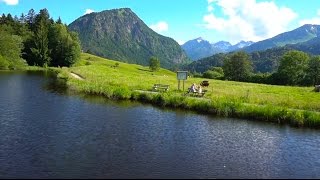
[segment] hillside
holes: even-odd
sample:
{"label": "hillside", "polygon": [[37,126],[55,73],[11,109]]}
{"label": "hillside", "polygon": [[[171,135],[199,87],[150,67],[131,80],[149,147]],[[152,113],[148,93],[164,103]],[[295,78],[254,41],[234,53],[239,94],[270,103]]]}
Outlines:
{"label": "hillside", "polygon": [[280,47],[291,44],[296,44],[305,42],[310,40],[316,37],[320,36],[320,25],[313,25],[307,24],[291,31],[280,34],[272,38],[257,42],[247,47],[243,48],[244,51],[249,52],[259,51],[277,47]]}
{"label": "hillside", "polygon": [[133,12],[128,8],[123,8],[119,9],[108,10],[97,13],[93,13],[82,16],[73,22],[68,26],[70,30],[78,32],[82,45],[83,51],[91,53],[100,56],[125,62],[138,64],[147,65],[151,56],[157,56],[161,62],[161,67],[168,68],[188,62],[188,58],[177,42],[170,38],[158,34],[151,29]]}

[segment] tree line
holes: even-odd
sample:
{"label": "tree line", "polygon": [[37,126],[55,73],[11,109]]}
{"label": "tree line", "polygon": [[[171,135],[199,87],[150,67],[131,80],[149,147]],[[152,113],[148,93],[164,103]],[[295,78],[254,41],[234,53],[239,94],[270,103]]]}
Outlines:
{"label": "tree line", "polygon": [[[280,59],[278,68],[275,72],[271,73],[253,73],[253,67],[252,62],[249,55],[245,52],[236,52],[227,56],[223,60],[223,65],[220,67],[212,67],[208,70],[203,73],[202,77],[207,78],[216,79],[237,81],[258,83],[271,84],[281,85],[304,86],[308,86],[313,85],[320,84],[320,56],[311,56],[304,52],[295,50],[291,50],[284,54]],[[198,74],[194,74],[197,76],[201,76]]]}
{"label": "tree line", "polygon": [[68,30],[67,25],[63,24],[61,19],[59,18],[55,21],[51,18],[47,9],[41,9],[39,13],[36,13],[32,8],[26,15],[23,14],[19,17],[8,14],[7,15],[3,14],[0,18],[0,69],[15,69],[27,64],[32,65],[45,67],[50,66],[60,67],[65,66],[69,67],[77,61],[80,57],[81,50],[80,43],[77,33]]}

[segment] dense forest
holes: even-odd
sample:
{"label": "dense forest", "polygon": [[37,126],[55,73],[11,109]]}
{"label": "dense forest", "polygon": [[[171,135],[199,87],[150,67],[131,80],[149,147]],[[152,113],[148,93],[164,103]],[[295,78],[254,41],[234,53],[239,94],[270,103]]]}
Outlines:
{"label": "dense forest", "polygon": [[0,18],[0,69],[18,69],[26,65],[32,65],[45,67],[50,66],[66,66],[68,67],[75,63],[80,57],[81,49],[78,35],[74,32],[69,31],[66,25],[62,23],[60,18],[55,21],[51,18],[47,9],[42,9],[37,15],[32,8],[26,15],[23,14],[19,17],[8,14],[7,15],[3,14]]}

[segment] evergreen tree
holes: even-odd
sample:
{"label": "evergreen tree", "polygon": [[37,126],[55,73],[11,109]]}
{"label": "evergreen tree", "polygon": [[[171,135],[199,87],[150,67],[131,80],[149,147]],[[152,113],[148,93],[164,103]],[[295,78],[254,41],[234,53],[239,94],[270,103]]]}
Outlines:
{"label": "evergreen tree", "polygon": [[32,38],[33,40],[33,46],[30,48],[32,53],[32,58],[33,64],[40,66],[46,66],[50,64],[51,57],[49,56],[50,52],[48,46],[49,42],[48,37],[48,33],[50,24],[49,15],[48,11],[46,9],[42,9],[35,19],[35,32]]}
{"label": "evergreen tree", "polygon": [[35,16],[36,16],[34,9],[30,9],[26,17],[26,23],[28,24],[28,28],[33,31],[34,31]]}

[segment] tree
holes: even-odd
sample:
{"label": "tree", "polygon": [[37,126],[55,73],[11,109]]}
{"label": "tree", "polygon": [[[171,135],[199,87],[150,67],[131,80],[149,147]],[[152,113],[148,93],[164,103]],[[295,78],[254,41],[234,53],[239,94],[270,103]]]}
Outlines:
{"label": "tree", "polygon": [[49,48],[51,51],[50,56],[52,60],[51,63],[52,66],[66,66],[68,67],[75,63],[79,58],[81,53],[80,42],[78,38],[76,33],[72,32],[68,32],[67,28],[65,25],[61,24],[55,24],[51,26],[49,33]]}
{"label": "tree", "polygon": [[58,24],[62,24],[62,19],[61,21],[60,15],[56,22]]}
{"label": "tree", "polygon": [[280,64],[277,73],[277,79],[281,82],[277,82],[280,84],[289,85],[298,85],[302,84],[307,74],[306,71],[308,67],[309,60],[309,56],[305,53],[300,51],[293,50],[286,53],[282,56],[280,60]]}
{"label": "tree", "polygon": [[21,37],[16,35],[12,35],[5,31],[0,29],[0,52],[1,60],[0,65],[2,69],[11,68],[16,68],[16,67],[24,65],[24,61],[20,58],[22,46],[22,39]]}
{"label": "tree", "polygon": [[250,75],[252,72],[252,64],[247,53],[243,52],[238,52],[234,53],[224,59],[223,72],[224,70],[225,79],[237,81],[247,81],[250,76]]}
{"label": "tree", "polygon": [[151,57],[150,60],[149,64],[149,68],[153,71],[158,71],[160,68],[160,60],[156,57]]}
{"label": "tree", "polygon": [[310,79],[310,84],[314,85],[319,84],[320,84],[320,56],[316,56],[311,58],[308,66],[307,74],[309,78],[307,79]]}
{"label": "tree", "polygon": [[34,65],[43,66],[49,65],[51,58],[49,57],[48,40],[48,28],[44,20],[39,20],[41,21],[37,24],[36,31],[33,37],[33,45],[34,45],[31,49],[33,61],[34,61]]}
{"label": "tree", "polygon": [[30,47],[31,53],[31,58],[30,56],[28,60],[27,58],[28,64],[42,66],[46,66],[50,64],[51,59],[49,55],[50,54],[50,50],[48,47],[49,42],[48,37],[48,33],[50,25],[51,27],[50,17],[48,12],[47,9],[41,9],[39,13],[39,14],[36,15],[34,25],[34,27],[33,24],[30,25],[35,28],[33,29],[34,34],[32,37],[32,43],[27,43],[27,44],[32,46]]}
{"label": "tree", "polygon": [[28,23],[28,27],[30,30],[34,30],[35,16],[36,16],[35,13],[34,9],[30,9],[28,13],[25,18],[26,20],[27,25]]}

